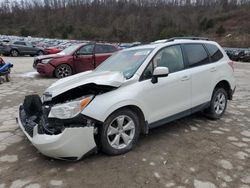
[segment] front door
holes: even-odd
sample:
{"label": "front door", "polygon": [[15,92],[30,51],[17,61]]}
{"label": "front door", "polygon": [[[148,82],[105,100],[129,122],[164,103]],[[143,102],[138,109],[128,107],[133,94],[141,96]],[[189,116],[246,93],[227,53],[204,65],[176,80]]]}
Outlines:
{"label": "front door", "polygon": [[[160,50],[157,54],[153,59],[144,72],[142,76],[143,81],[138,82],[138,88],[142,88],[141,89],[139,94],[144,102],[147,104],[146,108],[148,109],[149,113],[148,123],[151,124],[182,112],[189,112],[191,105],[191,76],[188,70],[185,69],[185,65],[183,60],[182,51],[180,45],[174,45]],[[155,67],[168,67],[169,71],[169,75],[166,77],[158,78],[158,82],[154,84],[151,81],[153,71]]]}
{"label": "front door", "polygon": [[75,54],[74,59],[73,57],[74,65],[76,73],[82,72],[95,69],[94,68],[94,56],[93,54],[94,44],[89,44],[80,48]]}

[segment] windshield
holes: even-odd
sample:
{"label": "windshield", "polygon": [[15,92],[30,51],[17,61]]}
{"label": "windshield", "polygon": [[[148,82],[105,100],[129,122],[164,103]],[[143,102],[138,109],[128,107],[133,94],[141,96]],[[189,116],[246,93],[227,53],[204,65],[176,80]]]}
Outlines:
{"label": "windshield", "polygon": [[112,56],[105,61],[99,66],[97,68],[95,71],[118,71],[123,73],[124,77],[128,79],[132,77],[144,61],[150,53],[153,50],[151,49],[138,49],[132,50],[133,49],[130,50],[122,51]]}
{"label": "windshield", "polygon": [[64,49],[64,50],[59,53],[60,54],[65,55],[69,55],[76,51],[81,45],[82,47],[82,44],[77,44],[79,45],[73,45]]}

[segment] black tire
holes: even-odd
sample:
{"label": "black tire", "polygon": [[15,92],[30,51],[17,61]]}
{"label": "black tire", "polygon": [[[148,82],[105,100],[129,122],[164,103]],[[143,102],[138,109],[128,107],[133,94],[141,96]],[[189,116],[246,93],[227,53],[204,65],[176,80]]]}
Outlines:
{"label": "black tire", "polygon": [[69,76],[73,75],[72,74],[72,67],[71,69],[70,65],[66,64],[62,64],[58,66],[57,66],[54,72],[55,77],[58,78],[63,78]]}
{"label": "black tire", "polygon": [[14,49],[10,51],[11,56],[13,57],[17,57],[19,54],[20,53],[16,50]]}
{"label": "black tire", "polygon": [[37,52],[38,57],[39,56],[44,55],[44,52],[40,50],[40,51]]}
{"label": "black tire", "polygon": [[[225,89],[223,88],[215,88],[213,94],[210,104],[210,106],[205,112],[207,116],[211,119],[216,120],[221,118],[225,112],[225,111],[227,107],[228,95]],[[222,99],[220,100],[219,100],[220,98]],[[222,98],[220,97],[224,97]]]}
{"label": "black tire", "polygon": [[5,75],[6,82],[10,82],[10,75],[8,74]]}
{"label": "black tire", "polygon": [[[118,155],[123,154],[133,149],[135,146],[138,140],[140,134],[139,121],[139,120],[136,114],[132,111],[125,108],[115,112],[108,117],[102,126],[99,130],[100,138],[101,150],[105,153],[109,155]],[[124,126],[123,128],[124,128],[119,134],[119,131],[115,134],[107,136],[109,135],[108,131],[110,126],[112,125],[112,127],[115,126],[115,122],[117,123],[116,119],[124,116],[125,118],[123,122]],[[118,146],[121,142],[121,146],[124,146],[119,148],[115,148],[111,145],[110,140],[113,136],[114,141],[117,135],[119,137]],[[125,130],[126,124],[127,126],[131,120],[134,124],[134,128],[129,130]],[[123,135],[125,133],[128,137],[130,133],[131,134],[132,134],[129,140],[129,142],[125,143]],[[119,127],[117,124],[117,128]]]}

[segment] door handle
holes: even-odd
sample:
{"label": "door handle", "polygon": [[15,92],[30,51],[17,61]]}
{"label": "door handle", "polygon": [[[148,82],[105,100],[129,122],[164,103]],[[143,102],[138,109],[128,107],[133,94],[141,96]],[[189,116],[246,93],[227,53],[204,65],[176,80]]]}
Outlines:
{"label": "door handle", "polygon": [[190,76],[183,76],[181,80],[182,81],[186,81],[190,79]]}
{"label": "door handle", "polygon": [[216,67],[212,67],[210,70],[211,72],[215,72],[216,71]]}

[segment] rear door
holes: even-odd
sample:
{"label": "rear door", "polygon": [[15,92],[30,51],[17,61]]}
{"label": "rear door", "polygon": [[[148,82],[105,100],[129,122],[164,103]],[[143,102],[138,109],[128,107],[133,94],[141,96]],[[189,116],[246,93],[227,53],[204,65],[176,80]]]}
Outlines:
{"label": "rear door", "polygon": [[33,47],[32,43],[27,42],[26,45],[27,49],[27,53],[30,55],[36,55],[37,53],[37,49]]}
{"label": "rear door", "polygon": [[89,44],[82,47],[78,50],[76,52],[74,56],[73,61],[76,73],[82,72],[95,69],[94,68],[94,55],[93,57],[94,44]]}
{"label": "rear door", "polygon": [[28,52],[28,50],[25,42],[21,41],[18,41],[13,43],[15,47],[16,47],[19,52],[19,53],[23,54],[27,54]]}
{"label": "rear door", "polygon": [[185,44],[183,45],[187,61],[188,61],[189,67],[189,71],[191,75],[191,81],[192,95],[191,93],[192,98],[191,101],[192,107],[199,107],[199,106],[204,104],[204,105],[211,100],[211,90],[212,92],[214,86],[213,81],[212,81],[215,76],[216,71],[216,67],[212,64],[210,62],[210,58],[208,53],[206,49],[203,44],[199,43],[196,43],[192,44]]}
{"label": "rear door", "polygon": [[102,44],[96,44],[95,49],[95,67],[97,67],[99,65],[109,57],[116,51],[115,47],[111,46],[112,45]]}

